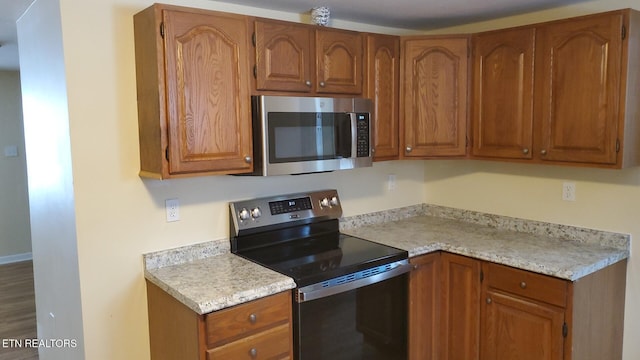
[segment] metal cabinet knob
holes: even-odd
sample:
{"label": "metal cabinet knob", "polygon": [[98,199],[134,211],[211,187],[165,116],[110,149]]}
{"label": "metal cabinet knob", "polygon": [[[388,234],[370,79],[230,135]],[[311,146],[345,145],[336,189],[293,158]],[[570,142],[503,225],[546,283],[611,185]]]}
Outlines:
{"label": "metal cabinet knob", "polygon": [[324,84],[326,83],[322,81],[319,83],[320,87],[323,87],[324,88],[326,84]]}
{"label": "metal cabinet knob", "polygon": [[547,154],[547,150],[543,149],[542,151],[541,149],[541,155],[543,155],[543,156]]}
{"label": "metal cabinet knob", "polygon": [[526,281],[525,283],[524,281],[520,283],[520,287],[523,289],[525,289],[527,286]]}
{"label": "metal cabinet knob", "polygon": [[246,163],[251,163],[252,161],[252,157],[250,156],[245,156],[244,160],[245,160]]}
{"label": "metal cabinet knob", "polygon": [[529,153],[529,149],[528,148],[524,148],[522,151],[522,153],[526,155],[527,154]]}
{"label": "metal cabinet knob", "polygon": [[312,82],[308,80],[306,82],[305,80],[305,84],[307,87],[311,87],[312,86]]}
{"label": "metal cabinet knob", "polygon": [[250,314],[249,319],[250,323],[255,324],[257,320],[257,318],[256,314]]}
{"label": "metal cabinet knob", "polygon": [[492,303],[492,299],[491,298],[487,298],[486,301],[487,304],[491,304]]}
{"label": "metal cabinet knob", "polygon": [[251,348],[249,352],[249,353],[252,358],[256,358],[257,356],[257,349],[255,348]]}
{"label": "metal cabinet knob", "polygon": [[409,153],[412,151],[412,147],[409,145],[407,146],[406,147],[406,152]]}

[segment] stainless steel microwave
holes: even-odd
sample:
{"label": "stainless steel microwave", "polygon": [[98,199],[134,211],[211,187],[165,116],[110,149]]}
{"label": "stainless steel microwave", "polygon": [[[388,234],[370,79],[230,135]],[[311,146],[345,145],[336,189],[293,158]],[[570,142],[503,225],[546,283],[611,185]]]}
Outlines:
{"label": "stainless steel microwave", "polygon": [[252,112],[254,147],[254,173],[248,175],[264,176],[321,172],[367,167],[372,166],[371,115],[371,100],[362,98],[332,98],[276,96],[252,96]]}

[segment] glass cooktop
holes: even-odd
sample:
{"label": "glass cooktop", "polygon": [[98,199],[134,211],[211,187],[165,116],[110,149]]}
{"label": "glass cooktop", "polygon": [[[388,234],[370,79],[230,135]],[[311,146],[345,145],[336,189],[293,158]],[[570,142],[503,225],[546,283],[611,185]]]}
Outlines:
{"label": "glass cooktop", "polygon": [[322,235],[294,240],[279,244],[241,252],[237,254],[290,277],[294,279],[299,288],[300,287],[342,276],[408,258],[407,251],[336,232]]}

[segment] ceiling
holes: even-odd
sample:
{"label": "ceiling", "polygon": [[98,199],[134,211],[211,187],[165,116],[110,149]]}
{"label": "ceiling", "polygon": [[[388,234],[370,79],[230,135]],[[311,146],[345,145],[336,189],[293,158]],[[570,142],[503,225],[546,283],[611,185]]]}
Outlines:
{"label": "ceiling", "polygon": [[[296,13],[308,13],[313,6],[328,6],[331,12],[331,18],[398,28],[415,29],[427,29],[448,26],[506,16],[511,14],[527,12],[586,0],[435,0],[292,0],[221,0],[224,2]],[[18,69],[18,54],[16,28],[15,22],[34,0],[0,0],[0,69]]]}
{"label": "ceiling", "polygon": [[572,3],[583,2],[588,0],[390,0],[268,0],[219,0],[223,2],[297,13],[307,13],[315,6],[329,6],[332,18],[390,27],[423,30],[455,25],[544,9]]}

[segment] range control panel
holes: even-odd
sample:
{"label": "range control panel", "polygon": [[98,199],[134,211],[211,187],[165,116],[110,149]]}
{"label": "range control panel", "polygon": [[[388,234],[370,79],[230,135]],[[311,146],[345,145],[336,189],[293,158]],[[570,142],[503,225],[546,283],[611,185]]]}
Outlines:
{"label": "range control panel", "polygon": [[309,192],[275,196],[234,202],[230,203],[230,219],[236,236],[245,230],[254,230],[263,227],[284,224],[302,220],[313,220],[314,218],[337,219],[342,215],[342,210],[336,189]]}

